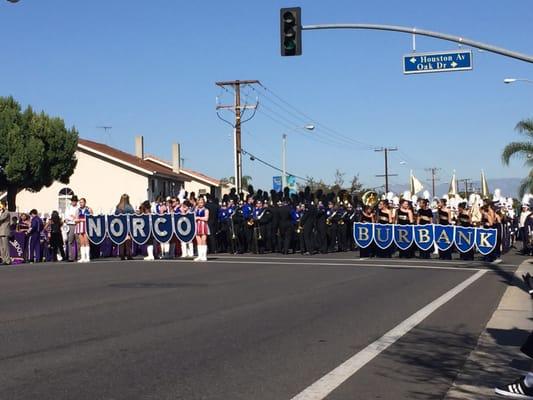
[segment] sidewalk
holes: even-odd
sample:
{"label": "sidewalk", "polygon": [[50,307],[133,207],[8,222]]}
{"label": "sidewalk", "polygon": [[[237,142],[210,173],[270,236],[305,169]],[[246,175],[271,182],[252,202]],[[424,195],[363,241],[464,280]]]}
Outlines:
{"label": "sidewalk", "polygon": [[515,285],[507,287],[500,303],[479,338],[477,346],[472,352],[463,369],[456,378],[454,383],[445,397],[446,400],[457,400],[504,399],[493,392],[495,386],[511,382],[532,369],[532,361],[518,350],[533,329],[532,299],[521,287],[516,285],[522,282],[522,275],[529,271],[533,276],[533,260],[529,259],[521,263],[515,275]]}

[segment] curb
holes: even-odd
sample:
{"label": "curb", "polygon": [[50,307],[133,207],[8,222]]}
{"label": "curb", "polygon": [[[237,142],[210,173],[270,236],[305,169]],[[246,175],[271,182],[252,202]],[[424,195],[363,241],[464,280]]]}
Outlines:
{"label": "curb", "polygon": [[[508,383],[530,371],[533,364],[531,359],[520,352],[520,347],[533,329],[532,308],[532,302],[529,295],[520,287],[513,285],[507,288],[498,306],[478,340],[476,347],[471,353],[444,399],[455,400],[503,399],[494,393],[494,388],[499,385]],[[515,278],[522,282],[522,274],[529,272],[533,275],[533,259],[528,259],[521,263],[515,274]]]}

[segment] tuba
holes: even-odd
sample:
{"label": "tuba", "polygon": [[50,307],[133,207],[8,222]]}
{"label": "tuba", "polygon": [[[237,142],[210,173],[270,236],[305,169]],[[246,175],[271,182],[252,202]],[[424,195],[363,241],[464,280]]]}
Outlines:
{"label": "tuba", "polygon": [[366,191],[361,198],[362,202],[365,206],[369,206],[373,208],[376,206],[379,201],[379,197],[377,193],[377,192],[370,190],[371,191]]}

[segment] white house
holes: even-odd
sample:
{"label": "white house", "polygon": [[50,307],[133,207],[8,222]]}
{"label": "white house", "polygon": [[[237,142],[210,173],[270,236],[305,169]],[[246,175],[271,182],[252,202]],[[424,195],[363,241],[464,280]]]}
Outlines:
{"label": "white house", "polygon": [[38,192],[31,192],[27,190],[20,191],[17,196],[17,210],[22,212],[35,208],[42,214],[57,210],[62,213],[73,194],[87,199],[87,204],[97,213],[107,213],[112,212],[119,201],[121,195],[127,193],[133,206],[137,207],[142,201],[148,200],[152,201],[158,196],[170,196],[177,195],[182,187],[189,191],[193,191],[197,193],[215,193],[220,187],[219,181],[194,171],[179,169],[179,146],[174,144],[173,149],[177,149],[178,155],[175,151],[172,157],[178,156],[174,166],[151,158],[144,158],[144,143],[142,135],[135,138],[135,156],[107,145],[84,139],[79,139],[76,154],[78,162],[68,185],[55,182],[49,187],[44,188]]}

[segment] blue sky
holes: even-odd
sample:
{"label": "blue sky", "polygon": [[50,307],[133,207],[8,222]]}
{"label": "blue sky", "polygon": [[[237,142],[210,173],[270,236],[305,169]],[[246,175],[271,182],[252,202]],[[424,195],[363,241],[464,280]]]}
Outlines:
{"label": "blue sky", "polygon": [[[279,7],[301,5],[303,24],[351,22],[405,25],[454,34],[533,55],[533,9],[529,0],[501,2],[471,1],[430,2],[426,1],[257,1],[93,0],[89,2],[66,0],[21,0],[17,5],[0,0],[0,30],[3,61],[0,65],[0,95],[13,95],[22,103],[64,118],[68,125],[75,125],[83,138],[104,142],[133,153],[134,135],[144,134],[146,151],[168,159],[172,141],[181,143],[185,166],[218,177],[233,175],[231,127],[219,120],[215,114],[216,95],[223,102],[232,102],[231,93],[220,91],[213,83],[218,80],[257,79],[272,91],[244,89],[244,98],[253,103],[259,95],[260,107],[255,117],[244,125],[243,148],[281,167],[281,134],[308,121],[322,124],[311,134],[298,129],[288,134],[288,171],[330,181],[337,167],[350,177],[357,173],[367,186],[378,186],[383,180],[373,176],[383,171],[383,155],[372,150],[374,146],[398,146],[401,151],[391,154],[390,169],[399,175],[392,182],[405,183],[411,168],[420,179],[428,178],[424,167],[440,167],[444,182],[455,168],[459,178],[478,178],[482,167],[489,178],[522,177],[526,172],[519,161],[503,168],[499,156],[504,144],[520,137],[512,130],[519,119],[533,116],[533,84],[502,84],[504,77],[533,78],[533,65],[493,54],[474,51],[474,71],[406,76],[402,75],[401,56],[411,51],[411,37],[405,34],[371,31],[308,31],[303,33],[303,56],[282,58],[279,54]],[[245,157],[244,173],[253,177],[255,186],[269,187],[275,171]],[[456,44],[419,36],[416,47],[419,52],[458,49]],[[272,92],[306,114],[310,119],[285,106]],[[113,126],[109,137],[95,127],[103,125]]]}

